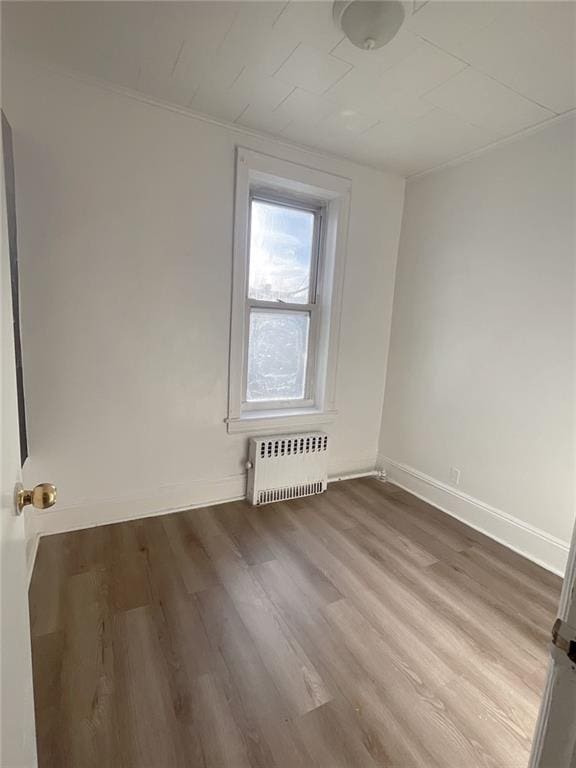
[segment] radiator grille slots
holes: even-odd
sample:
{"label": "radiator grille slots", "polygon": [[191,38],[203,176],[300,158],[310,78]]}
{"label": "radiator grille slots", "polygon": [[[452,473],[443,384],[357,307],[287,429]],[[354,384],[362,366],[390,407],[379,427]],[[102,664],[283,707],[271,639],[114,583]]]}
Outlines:
{"label": "radiator grille slots", "polygon": [[328,443],[328,438],[326,434],[319,436],[313,436],[293,438],[284,438],[282,439],[274,438],[261,443],[260,448],[260,458],[267,458],[282,456],[309,453],[318,453],[323,451],[327,451]]}
{"label": "radiator grille slots", "polygon": [[257,504],[268,503],[292,499],[322,493],[324,489],[322,482],[316,482],[305,484],[261,491],[258,493]]}

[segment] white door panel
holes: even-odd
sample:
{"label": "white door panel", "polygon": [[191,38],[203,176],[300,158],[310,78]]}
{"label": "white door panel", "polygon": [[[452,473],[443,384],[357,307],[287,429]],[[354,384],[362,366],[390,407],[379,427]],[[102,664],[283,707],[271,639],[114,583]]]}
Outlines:
{"label": "white door panel", "polygon": [[[570,659],[566,650],[551,644],[551,648],[548,675],[535,734],[529,768],[576,768],[576,663]],[[568,639],[571,635],[576,641],[576,527],[572,540],[560,601],[558,616],[565,624],[564,634]]]}
{"label": "white door panel", "polygon": [[[25,548],[24,515],[16,516],[15,489],[21,479],[16,377],[9,254],[8,249],[7,218],[3,160],[0,181],[2,201],[0,295],[1,319],[1,371],[0,388],[1,473],[0,482],[1,505],[0,514],[0,676],[1,691],[0,710],[0,767],[5,768],[32,768],[37,765],[35,736],[31,656]],[[0,161],[4,154],[0,150]]]}

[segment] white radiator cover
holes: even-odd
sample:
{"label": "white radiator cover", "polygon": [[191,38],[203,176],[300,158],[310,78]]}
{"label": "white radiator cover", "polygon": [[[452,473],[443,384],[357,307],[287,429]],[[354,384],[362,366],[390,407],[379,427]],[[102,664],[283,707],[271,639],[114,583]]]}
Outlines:
{"label": "white radiator cover", "polygon": [[249,440],[247,498],[254,505],[258,505],[307,496],[324,492],[327,487],[328,455],[329,440],[327,434],[320,432],[313,432],[253,438]]}

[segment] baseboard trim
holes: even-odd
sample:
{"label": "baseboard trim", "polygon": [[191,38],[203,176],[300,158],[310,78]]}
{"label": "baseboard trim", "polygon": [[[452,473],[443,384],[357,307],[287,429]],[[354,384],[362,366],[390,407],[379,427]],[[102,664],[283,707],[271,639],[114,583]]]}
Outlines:
{"label": "baseboard trim", "polygon": [[503,511],[493,507],[412,467],[393,460],[380,454],[377,460],[377,468],[386,473],[388,480],[482,533],[504,545],[557,575],[564,575],[569,548],[569,544]]}
{"label": "baseboard trim", "polygon": [[35,516],[34,525],[36,532],[41,536],[78,530],[153,516],[168,514],[175,512],[239,500],[246,497],[246,475],[243,473],[216,480],[193,481],[187,484],[168,486],[150,491],[139,496],[93,500],[67,507],[56,507]]}
{"label": "baseboard trim", "polygon": [[[244,499],[246,495],[246,473],[241,473],[217,480],[199,480],[188,483],[161,487],[136,496],[98,499],[64,507],[58,506],[40,513],[31,512],[31,538],[35,542],[30,549],[29,566],[32,572],[39,537],[128,521],[146,517],[157,516],[208,506],[212,506]],[[336,461],[328,479],[330,483],[354,477],[363,477],[375,474],[375,455],[359,457],[345,461]]]}

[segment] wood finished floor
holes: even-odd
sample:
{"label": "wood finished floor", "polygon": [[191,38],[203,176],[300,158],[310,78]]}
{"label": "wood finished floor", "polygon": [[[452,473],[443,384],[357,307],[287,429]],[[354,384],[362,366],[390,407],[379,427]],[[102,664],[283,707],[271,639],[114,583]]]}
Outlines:
{"label": "wood finished floor", "polygon": [[357,480],[333,484],[324,496],[255,508],[241,502],[48,537],[41,540],[30,592],[38,747],[40,768],[197,768],[375,768],[525,768],[543,684],[549,635],[559,596],[561,580],[391,484]]}

